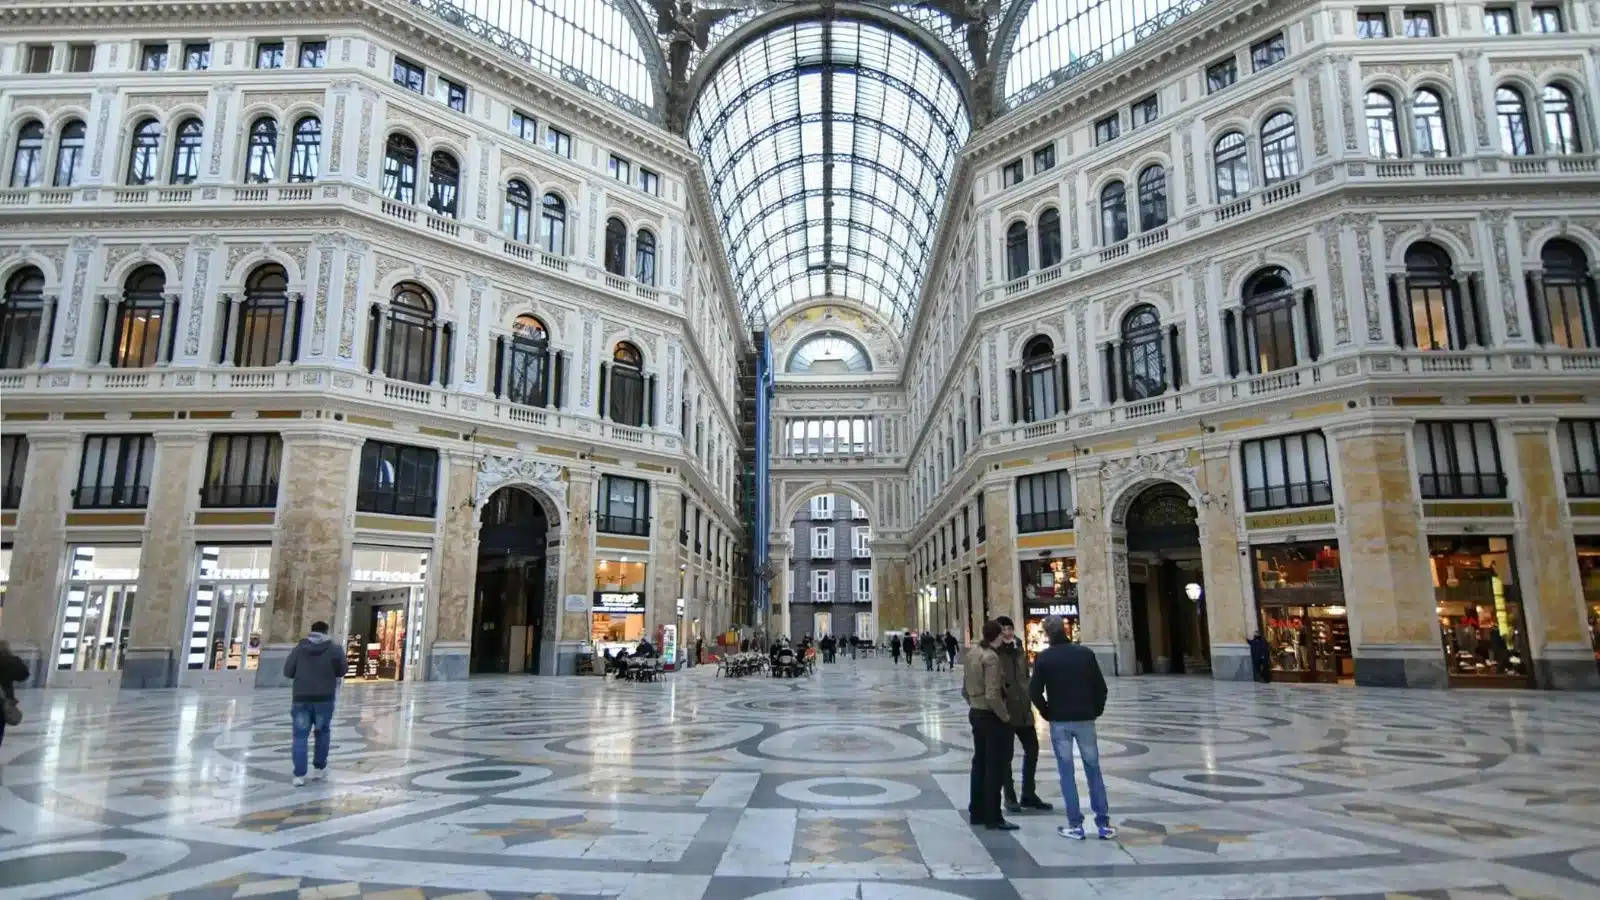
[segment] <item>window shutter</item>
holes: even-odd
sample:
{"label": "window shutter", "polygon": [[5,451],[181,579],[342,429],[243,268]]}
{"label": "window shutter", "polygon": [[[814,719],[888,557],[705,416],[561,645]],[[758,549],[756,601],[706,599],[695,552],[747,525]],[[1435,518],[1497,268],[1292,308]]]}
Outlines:
{"label": "window shutter", "polygon": [[1551,341],[1550,326],[1547,320],[1547,309],[1543,297],[1538,294],[1538,282],[1533,273],[1525,273],[1525,283],[1535,343],[1542,345],[1547,344]]}
{"label": "window shutter", "polygon": [[231,323],[232,301],[232,294],[220,294],[221,305],[220,326],[217,343],[216,364],[223,365],[229,362],[228,336]]}
{"label": "window shutter", "polygon": [[561,408],[564,401],[565,386],[564,382],[566,365],[565,360],[565,351],[558,350],[554,352],[553,374],[552,405],[557,409]]}
{"label": "window shutter", "polygon": [[1102,346],[1104,375],[1106,392],[1106,399],[1108,403],[1114,403],[1118,401],[1117,355],[1115,342],[1108,342]]}
{"label": "window shutter", "polygon": [[1394,330],[1395,345],[1402,348],[1408,346],[1406,320],[1402,315],[1402,306],[1399,279],[1391,277],[1389,286],[1391,313]]}
{"label": "window shutter", "polygon": [[442,325],[442,351],[439,363],[439,382],[442,387],[449,387],[452,367],[453,345],[453,325],[447,322]]}
{"label": "window shutter", "polygon": [[1014,424],[1018,422],[1020,415],[1019,408],[1018,385],[1016,369],[1012,368],[1007,370],[1007,374],[1011,407],[1011,422]]}
{"label": "window shutter", "polygon": [[303,293],[297,293],[295,296],[293,314],[293,329],[290,341],[289,360],[291,364],[298,362],[301,342],[301,334],[303,321],[304,299]]}
{"label": "window shutter", "polygon": [[1059,358],[1059,369],[1060,395],[1058,405],[1058,412],[1064,415],[1070,408],[1070,390],[1069,359],[1067,354],[1063,353]]}
{"label": "window shutter", "polygon": [[653,374],[647,377],[644,414],[643,419],[646,426],[652,427],[656,424],[655,417],[657,375]]}
{"label": "window shutter", "polygon": [[1171,369],[1170,378],[1172,389],[1176,391],[1181,389],[1183,385],[1182,373],[1183,369],[1181,350],[1181,334],[1178,324],[1173,324],[1169,326],[1170,361]]}
{"label": "window shutter", "polygon": [[167,332],[166,355],[165,361],[170,364],[173,359],[178,336],[178,323],[181,319],[181,301],[176,295],[172,295],[171,313],[170,321],[163,321],[163,329]]}
{"label": "window shutter", "polygon": [[609,418],[606,403],[608,387],[608,364],[602,361],[599,365],[599,381],[597,401],[597,414],[602,419]]}
{"label": "window shutter", "polygon": [[505,335],[497,335],[495,339],[493,358],[494,375],[492,384],[493,396],[499,399],[503,394],[505,347]]}
{"label": "window shutter", "polygon": [[1482,301],[1481,277],[1479,273],[1469,273],[1466,282],[1468,296],[1467,301],[1473,320],[1476,341],[1480,347],[1487,348],[1491,345],[1491,338],[1487,313],[1484,309]]}
{"label": "window shutter", "polygon": [[539,363],[540,370],[541,396],[541,405],[546,408],[550,407],[552,399],[553,386],[552,382],[553,378],[554,354],[546,345],[542,358]]}
{"label": "window shutter", "polygon": [[53,298],[48,301],[48,312],[44,331],[40,338],[42,343],[41,354],[39,358],[41,365],[50,362],[59,301]]}
{"label": "window shutter", "polygon": [[1302,306],[1307,344],[1307,354],[1310,361],[1315,362],[1319,359],[1321,352],[1319,324],[1314,290],[1310,288],[1305,288],[1302,294]]}
{"label": "window shutter", "polygon": [[375,373],[377,365],[380,334],[382,325],[380,304],[373,303],[369,313],[369,327],[367,353],[367,364],[368,374]]}
{"label": "window shutter", "polygon": [[1222,324],[1224,335],[1224,345],[1227,374],[1231,379],[1239,375],[1237,344],[1236,314],[1234,310],[1223,310],[1222,317]]}

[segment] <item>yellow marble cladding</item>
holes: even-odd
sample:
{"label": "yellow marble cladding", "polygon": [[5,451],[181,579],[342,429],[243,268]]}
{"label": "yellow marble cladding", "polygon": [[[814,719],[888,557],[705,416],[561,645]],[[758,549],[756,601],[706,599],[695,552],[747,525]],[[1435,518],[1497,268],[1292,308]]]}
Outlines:
{"label": "yellow marble cladding", "polygon": [[563,582],[565,594],[582,595],[584,611],[567,611],[564,596],[561,603],[561,622],[560,641],[582,641],[588,638],[588,609],[592,592],[591,583],[593,574],[594,556],[591,547],[594,526],[589,520],[592,507],[595,478],[592,472],[585,469],[569,469],[567,499],[567,536],[562,549],[562,563],[565,573]]}
{"label": "yellow marble cladding", "polygon": [[356,442],[330,439],[326,440],[285,440],[280,491],[282,495],[279,536],[272,566],[272,589],[266,619],[269,644],[291,643],[304,636],[313,621],[321,620],[333,623],[344,598],[343,569],[349,542],[343,530]]}
{"label": "yellow marble cladding", "polygon": [[206,445],[202,435],[159,435],[140,562],[136,609],[129,637],[129,649],[164,649],[183,646],[180,634],[188,611],[188,574],[193,563],[194,541],[188,500],[197,495]]}
{"label": "yellow marble cladding", "polygon": [[76,462],[68,442],[31,440],[23,486],[23,494],[16,516],[4,622],[4,636],[16,645],[44,648],[52,644],[59,595],[56,580],[62,564],[65,534],[62,526],[67,487],[76,475]]}
{"label": "yellow marble cladding", "polygon": [[477,474],[476,459],[449,454],[447,465],[442,523],[438,552],[439,583],[435,641],[470,641],[478,562],[479,514],[473,503]]}
{"label": "yellow marble cladding", "polygon": [[1076,545],[1076,536],[1073,530],[1059,530],[1054,531],[1035,533],[1020,537],[1016,541],[1016,546],[1020,549],[1043,549],[1059,547],[1071,547]]}
{"label": "yellow marble cladding", "polygon": [[649,555],[649,568],[647,575],[649,582],[647,626],[652,634],[659,625],[678,622],[676,602],[683,589],[682,576],[679,568],[677,539],[680,529],[680,492],[663,485],[658,485],[653,500],[653,542],[660,552]]}
{"label": "yellow marble cladding", "polygon": [[1531,557],[1534,561],[1536,598],[1544,626],[1544,641],[1550,642],[1577,643],[1589,639],[1579,613],[1583,600],[1578,593],[1579,580],[1572,533],[1561,513],[1561,497],[1549,436],[1545,431],[1514,433],[1514,441],[1524,489]]}
{"label": "yellow marble cladding", "polygon": [[1230,452],[1202,457],[1199,481],[1203,490],[1212,495],[1212,502],[1201,506],[1199,520],[1204,588],[1208,606],[1207,622],[1211,644],[1243,643],[1254,629],[1253,598],[1246,598],[1242,588],[1238,535],[1239,521],[1233,499],[1235,494],[1233,456]]}
{"label": "yellow marble cladding", "polygon": [[1340,550],[1354,646],[1366,644],[1437,643],[1439,637],[1434,592],[1427,560],[1424,531],[1414,498],[1413,475],[1407,457],[1408,438],[1404,432],[1345,435],[1336,440],[1336,454],[1344,491],[1348,539]]}
{"label": "yellow marble cladding", "polygon": [[903,630],[913,627],[915,623],[915,609],[913,593],[908,587],[907,560],[903,558],[876,557],[874,564],[874,580],[879,592],[878,603],[879,621],[878,626],[880,631]]}
{"label": "yellow marble cladding", "polygon": [[986,525],[988,599],[990,616],[1008,615],[1016,622],[1022,622],[1022,604],[1018,586],[1017,539],[1011,505],[1011,483],[987,485],[983,495],[985,527]]}
{"label": "yellow marble cladding", "polygon": [[1087,469],[1073,472],[1073,499],[1080,509],[1093,512],[1078,519],[1075,535],[1080,614],[1080,639],[1085,642],[1111,642],[1115,636],[1115,581],[1110,570],[1111,543],[1107,520],[1110,513],[1105,507],[1103,483],[1097,470]]}

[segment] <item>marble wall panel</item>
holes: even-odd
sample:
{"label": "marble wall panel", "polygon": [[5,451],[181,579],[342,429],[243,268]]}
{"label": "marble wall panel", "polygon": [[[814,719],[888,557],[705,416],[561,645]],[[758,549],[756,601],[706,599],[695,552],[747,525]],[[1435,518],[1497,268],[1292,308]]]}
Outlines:
{"label": "marble wall panel", "polygon": [[194,565],[194,534],[192,526],[192,499],[197,497],[207,443],[204,435],[197,433],[159,434],[156,439],[156,456],[141,556],[137,598],[122,675],[124,687],[174,687],[185,642],[183,634],[189,607],[191,569]]}
{"label": "marble wall panel", "polygon": [[28,664],[35,684],[46,682],[48,667],[40,665],[52,643],[61,596],[60,578],[64,548],[64,515],[68,501],[67,490],[76,471],[76,443],[64,438],[30,436],[30,447],[23,480],[23,491],[13,534],[12,557],[3,630],[0,634]]}

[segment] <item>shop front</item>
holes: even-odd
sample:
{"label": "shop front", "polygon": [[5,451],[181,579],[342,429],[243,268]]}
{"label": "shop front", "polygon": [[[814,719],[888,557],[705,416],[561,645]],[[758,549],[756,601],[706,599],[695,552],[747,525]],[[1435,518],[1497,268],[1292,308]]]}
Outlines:
{"label": "shop front", "polygon": [[1532,678],[1523,605],[1516,578],[1512,538],[1505,536],[1458,535],[1429,537],[1430,560],[1443,649],[1451,686],[1500,687],[1530,687]]}
{"label": "shop front", "polygon": [[182,686],[229,685],[240,687],[253,686],[265,629],[263,618],[269,593],[270,544],[208,544],[197,547],[198,567],[190,614],[185,671],[180,682]]}
{"label": "shop front", "polygon": [[1591,642],[1597,666],[1600,667],[1600,535],[1581,535],[1576,538],[1576,546],[1583,599],[1586,609]]}
{"label": "shop front", "polygon": [[57,687],[108,686],[116,683],[128,645],[134,609],[142,548],[136,545],[93,546],[76,545],[69,547],[70,561],[67,586],[58,624],[59,640],[56,673],[49,681]]}
{"label": "shop front", "polygon": [[1051,616],[1058,616],[1063,619],[1069,639],[1076,642],[1079,636],[1079,609],[1076,561],[1074,557],[1047,557],[1021,561],[1020,567],[1024,611],[1023,638],[1030,662],[1049,645],[1043,627],[1044,620]]}
{"label": "shop front", "polygon": [[350,598],[345,642],[348,665],[346,683],[400,681],[421,676],[415,667],[420,660],[422,628],[425,617],[429,553],[417,549],[356,546],[353,551],[350,584]]}
{"label": "shop front", "polygon": [[597,653],[605,654],[624,650],[631,653],[646,636],[647,586],[648,566],[644,559],[620,553],[597,559],[595,563],[594,576],[595,589],[590,618],[590,640]]}
{"label": "shop front", "polygon": [[1273,681],[1354,684],[1354,667],[1337,540],[1252,546],[1252,560],[1261,634],[1268,644]]}

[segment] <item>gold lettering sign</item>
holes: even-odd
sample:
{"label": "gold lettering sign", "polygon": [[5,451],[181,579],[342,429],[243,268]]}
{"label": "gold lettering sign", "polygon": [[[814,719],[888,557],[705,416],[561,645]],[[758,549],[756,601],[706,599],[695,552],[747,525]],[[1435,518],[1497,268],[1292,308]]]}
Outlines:
{"label": "gold lettering sign", "polygon": [[1600,517],[1600,501],[1570,501],[1570,515],[1577,517]]}
{"label": "gold lettering sign", "polygon": [[1336,524],[1335,510],[1331,508],[1321,508],[1282,513],[1261,514],[1246,516],[1246,527],[1251,530],[1328,525]]}
{"label": "gold lettering sign", "polygon": [[1508,518],[1514,515],[1513,503],[1508,502],[1436,502],[1423,504],[1425,517],[1436,518]]}

